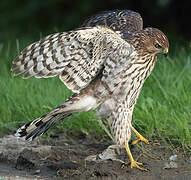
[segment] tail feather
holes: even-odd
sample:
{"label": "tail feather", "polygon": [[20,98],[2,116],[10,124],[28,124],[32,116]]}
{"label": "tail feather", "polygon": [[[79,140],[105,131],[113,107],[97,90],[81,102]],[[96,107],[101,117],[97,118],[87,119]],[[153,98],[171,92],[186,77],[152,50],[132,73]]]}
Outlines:
{"label": "tail feather", "polygon": [[15,134],[16,137],[19,137],[24,139],[25,140],[32,141],[43,134],[52,126],[57,122],[70,116],[72,114],[70,113],[60,113],[51,115],[49,112],[48,114],[34,120],[24,125],[20,128],[19,128]]}
{"label": "tail feather", "polygon": [[24,125],[20,128],[17,131],[15,135],[17,137],[23,138],[25,140],[31,141],[35,139],[46,132],[50,127],[59,121],[69,116],[74,112],[79,112],[88,111],[92,109],[95,109],[98,105],[95,97],[89,95],[83,94],[74,94],[64,103],[59,106],[55,109],[48,113]]}

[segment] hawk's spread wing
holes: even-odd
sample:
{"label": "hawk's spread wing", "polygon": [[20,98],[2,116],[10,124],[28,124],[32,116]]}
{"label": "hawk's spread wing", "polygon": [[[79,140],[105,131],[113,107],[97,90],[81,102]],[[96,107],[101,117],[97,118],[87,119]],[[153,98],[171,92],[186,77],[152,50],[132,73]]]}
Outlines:
{"label": "hawk's spread wing", "polygon": [[127,37],[129,33],[142,30],[143,28],[143,21],[141,16],[139,13],[129,10],[116,10],[112,11],[105,11],[90,17],[89,19],[85,20],[81,27],[91,27],[99,25],[102,25],[108,27],[112,29],[119,34],[122,38],[126,38]]}
{"label": "hawk's spread wing", "polygon": [[105,69],[104,73],[110,74],[110,71],[113,71],[113,68],[108,68],[111,66],[106,62],[114,61],[119,61],[126,59],[132,51],[133,47],[128,43],[124,40],[117,34],[109,28],[99,26],[97,27],[89,28],[85,28],[74,31],[63,33],[57,33],[46,37],[38,42],[34,43],[23,50],[20,55],[14,60],[12,69],[15,75],[25,72],[24,79],[32,76],[39,78],[44,78],[53,77],[59,75],[61,80],[63,81],[68,88],[75,92],[78,92],[89,84],[95,77],[105,65]]}

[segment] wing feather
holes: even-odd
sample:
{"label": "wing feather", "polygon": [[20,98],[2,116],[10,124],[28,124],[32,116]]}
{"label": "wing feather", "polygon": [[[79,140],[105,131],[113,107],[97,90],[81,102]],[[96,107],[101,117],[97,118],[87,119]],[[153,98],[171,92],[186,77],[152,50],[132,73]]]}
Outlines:
{"label": "wing feather", "polygon": [[85,20],[81,26],[82,27],[94,27],[92,26],[102,25],[110,28],[120,35],[123,38],[127,38],[130,32],[131,33],[137,31],[139,31],[143,29],[143,21],[141,16],[139,13],[129,10],[114,10],[112,11],[105,11],[92,16],[89,19]]}
{"label": "wing feather", "polygon": [[75,92],[78,92],[89,84],[95,77],[103,67],[105,63],[106,67],[104,72],[111,71],[105,62],[106,61],[115,61],[116,64],[118,60],[126,58],[132,50],[133,47],[119,36],[119,35],[110,29],[102,26],[98,26],[96,27],[79,29],[74,31],[53,34],[48,36],[41,40],[25,48],[18,57],[14,60],[12,69],[15,75],[19,74],[24,73],[24,78],[28,78],[32,76],[39,78],[46,78],[53,77],[59,75],[60,78],[68,88]]}

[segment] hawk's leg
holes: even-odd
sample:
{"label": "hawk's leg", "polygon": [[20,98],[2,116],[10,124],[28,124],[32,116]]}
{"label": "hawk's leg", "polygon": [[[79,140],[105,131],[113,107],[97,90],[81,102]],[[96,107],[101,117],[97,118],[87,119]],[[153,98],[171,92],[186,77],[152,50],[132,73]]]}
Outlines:
{"label": "hawk's leg", "polygon": [[147,169],[139,166],[144,164],[141,163],[136,161],[135,161],[132,155],[128,144],[126,146],[126,150],[128,154],[131,164],[131,168],[135,167],[143,171],[147,171]]}
{"label": "hawk's leg", "polygon": [[138,139],[132,142],[133,145],[137,144],[138,142],[143,141],[145,144],[149,144],[149,141],[145,138],[132,126],[131,127],[131,128],[138,138]]}

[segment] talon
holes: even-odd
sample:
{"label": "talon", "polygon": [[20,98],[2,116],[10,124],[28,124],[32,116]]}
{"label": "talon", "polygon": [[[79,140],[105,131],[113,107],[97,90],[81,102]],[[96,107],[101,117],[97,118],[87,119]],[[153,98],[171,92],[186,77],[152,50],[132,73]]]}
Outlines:
{"label": "talon", "polygon": [[141,141],[145,143],[145,144],[149,144],[149,141],[145,138],[142,136],[140,136],[139,139],[136,140],[132,142],[132,145],[134,145],[140,142]]}
{"label": "talon", "polygon": [[133,162],[139,165],[143,165],[144,164],[136,161]]}
{"label": "talon", "polygon": [[130,151],[128,143],[126,146],[126,150],[130,160],[131,164],[131,168],[135,167],[143,171],[147,171],[149,170],[143,167],[139,167],[143,165],[142,163],[135,161]]}
{"label": "talon", "polygon": [[138,138],[138,139],[132,142],[132,145],[134,145],[141,141],[145,143],[145,144],[149,144],[149,141],[145,138],[133,127],[131,127],[134,132]]}
{"label": "talon", "polygon": [[135,167],[143,171],[148,171],[146,168],[138,166],[140,165],[144,165],[141,163],[136,161],[132,161],[131,164],[131,168]]}
{"label": "talon", "polygon": [[138,139],[136,141],[135,139],[132,143],[132,145],[134,145],[140,142],[142,140]]}

